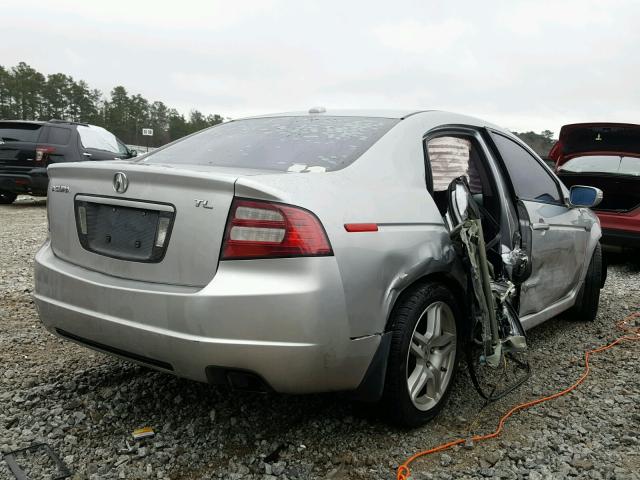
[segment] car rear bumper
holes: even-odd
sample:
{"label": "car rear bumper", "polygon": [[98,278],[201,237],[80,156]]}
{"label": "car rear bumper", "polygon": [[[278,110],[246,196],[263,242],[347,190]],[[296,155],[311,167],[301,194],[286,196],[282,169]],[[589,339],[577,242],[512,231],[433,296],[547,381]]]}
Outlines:
{"label": "car rear bumper", "polygon": [[602,243],[606,245],[634,248],[640,248],[640,207],[628,212],[597,212],[603,232]]}
{"label": "car rear bumper", "polygon": [[57,258],[47,242],[36,255],[35,278],[35,300],[42,322],[51,332],[90,347],[164,371],[203,382],[218,382],[215,372],[234,371],[251,372],[278,392],[299,393],[356,389],[360,384],[380,342],[380,334],[350,340],[343,293],[335,257],[222,262],[212,282],[203,289],[156,284],[121,279],[88,270]]}
{"label": "car rear bumper", "polygon": [[0,190],[20,194],[29,194],[46,195],[48,186],[48,178],[46,168],[34,168],[27,172],[9,172],[0,170]]}
{"label": "car rear bumper", "polygon": [[634,232],[621,230],[603,229],[602,244],[619,247],[624,247],[637,249],[640,248],[640,232]]}

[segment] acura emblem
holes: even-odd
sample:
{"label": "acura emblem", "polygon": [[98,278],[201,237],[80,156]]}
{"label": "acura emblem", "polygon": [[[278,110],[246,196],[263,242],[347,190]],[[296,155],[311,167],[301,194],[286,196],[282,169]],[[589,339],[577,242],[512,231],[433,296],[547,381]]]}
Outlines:
{"label": "acura emblem", "polygon": [[114,174],[113,182],[113,186],[114,190],[118,193],[125,193],[128,188],[129,182],[127,176],[122,172],[118,172]]}

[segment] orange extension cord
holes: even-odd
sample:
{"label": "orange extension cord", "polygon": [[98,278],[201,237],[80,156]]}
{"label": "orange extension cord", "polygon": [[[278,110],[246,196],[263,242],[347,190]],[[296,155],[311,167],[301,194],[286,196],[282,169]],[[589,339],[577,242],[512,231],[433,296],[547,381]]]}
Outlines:
{"label": "orange extension cord", "polygon": [[[567,394],[584,382],[590,372],[590,365],[589,361],[591,355],[608,350],[625,341],[640,341],[640,327],[630,327],[630,322],[636,318],[640,318],[640,312],[637,312],[616,323],[616,327],[626,333],[608,344],[585,352],[585,367],[583,373],[575,383],[567,388],[549,396],[539,398],[528,402],[522,403],[514,407],[501,417],[495,431],[489,434],[472,436],[471,439],[474,443],[498,437],[501,433],[507,419],[516,413],[547,401],[552,400]],[[433,448],[416,453],[399,466],[397,470],[397,480],[408,480],[411,472],[408,466],[418,458],[449,449],[457,445],[464,444],[468,439],[461,438]]]}

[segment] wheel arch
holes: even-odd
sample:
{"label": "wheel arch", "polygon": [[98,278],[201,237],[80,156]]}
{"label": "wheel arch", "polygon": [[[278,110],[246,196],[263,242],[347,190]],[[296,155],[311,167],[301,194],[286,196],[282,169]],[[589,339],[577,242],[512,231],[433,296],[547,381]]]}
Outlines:
{"label": "wheel arch", "polygon": [[470,327],[470,321],[467,310],[467,304],[466,300],[467,290],[464,284],[465,277],[459,278],[450,272],[444,271],[435,271],[422,276],[405,286],[398,294],[392,303],[388,313],[385,325],[384,332],[390,331],[394,311],[406,296],[410,294],[413,289],[426,283],[439,283],[449,289],[454,296],[459,302],[458,306],[464,319],[463,325],[466,334]]}
{"label": "wheel arch", "polygon": [[353,398],[359,400],[367,402],[375,402],[382,398],[385,381],[392,334],[391,321],[395,310],[412,290],[421,285],[432,282],[441,284],[448,288],[459,302],[464,321],[462,327],[464,328],[463,337],[467,337],[471,325],[466,306],[466,289],[464,285],[466,278],[461,274],[459,279],[450,271],[434,271],[417,278],[402,288],[397,290],[397,294],[391,303],[388,311],[384,329],[380,335],[381,342],[360,385],[353,393]]}

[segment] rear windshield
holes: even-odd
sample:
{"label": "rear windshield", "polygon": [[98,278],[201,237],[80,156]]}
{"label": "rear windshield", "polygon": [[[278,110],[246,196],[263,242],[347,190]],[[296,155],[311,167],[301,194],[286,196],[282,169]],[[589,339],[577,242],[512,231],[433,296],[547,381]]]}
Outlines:
{"label": "rear windshield", "polygon": [[5,143],[10,142],[29,142],[36,143],[41,129],[41,125],[35,124],[0,123],[0,140]]}
{"label": "rear windshield", "polygon": [[559,168],[560,171],[574,173],[599,173],[621,175],[625,175],[640,176],[640,158],[635,157],[607,156],[585,156],[573,158]]}
{"label": "rear windshield", "polygon": [[176,164],[190,164],[274,170],[284,172],[318,172],[339,170],[352,163],[397,123],[397,119],[365,117],[302,116],[298,117],[278,117],[251,119],[228,122],[203,131],[147,156],[142,161],[149,163]]}
{"label": "rear windshield", "polygon": [[83,147],[87,149],[93,149],[122,154],[127,154],[127,149],[122,143],[118,141],[114,134],[103,128],[94,125],[86,126],[80,126],[77,127],[81,142]]}

